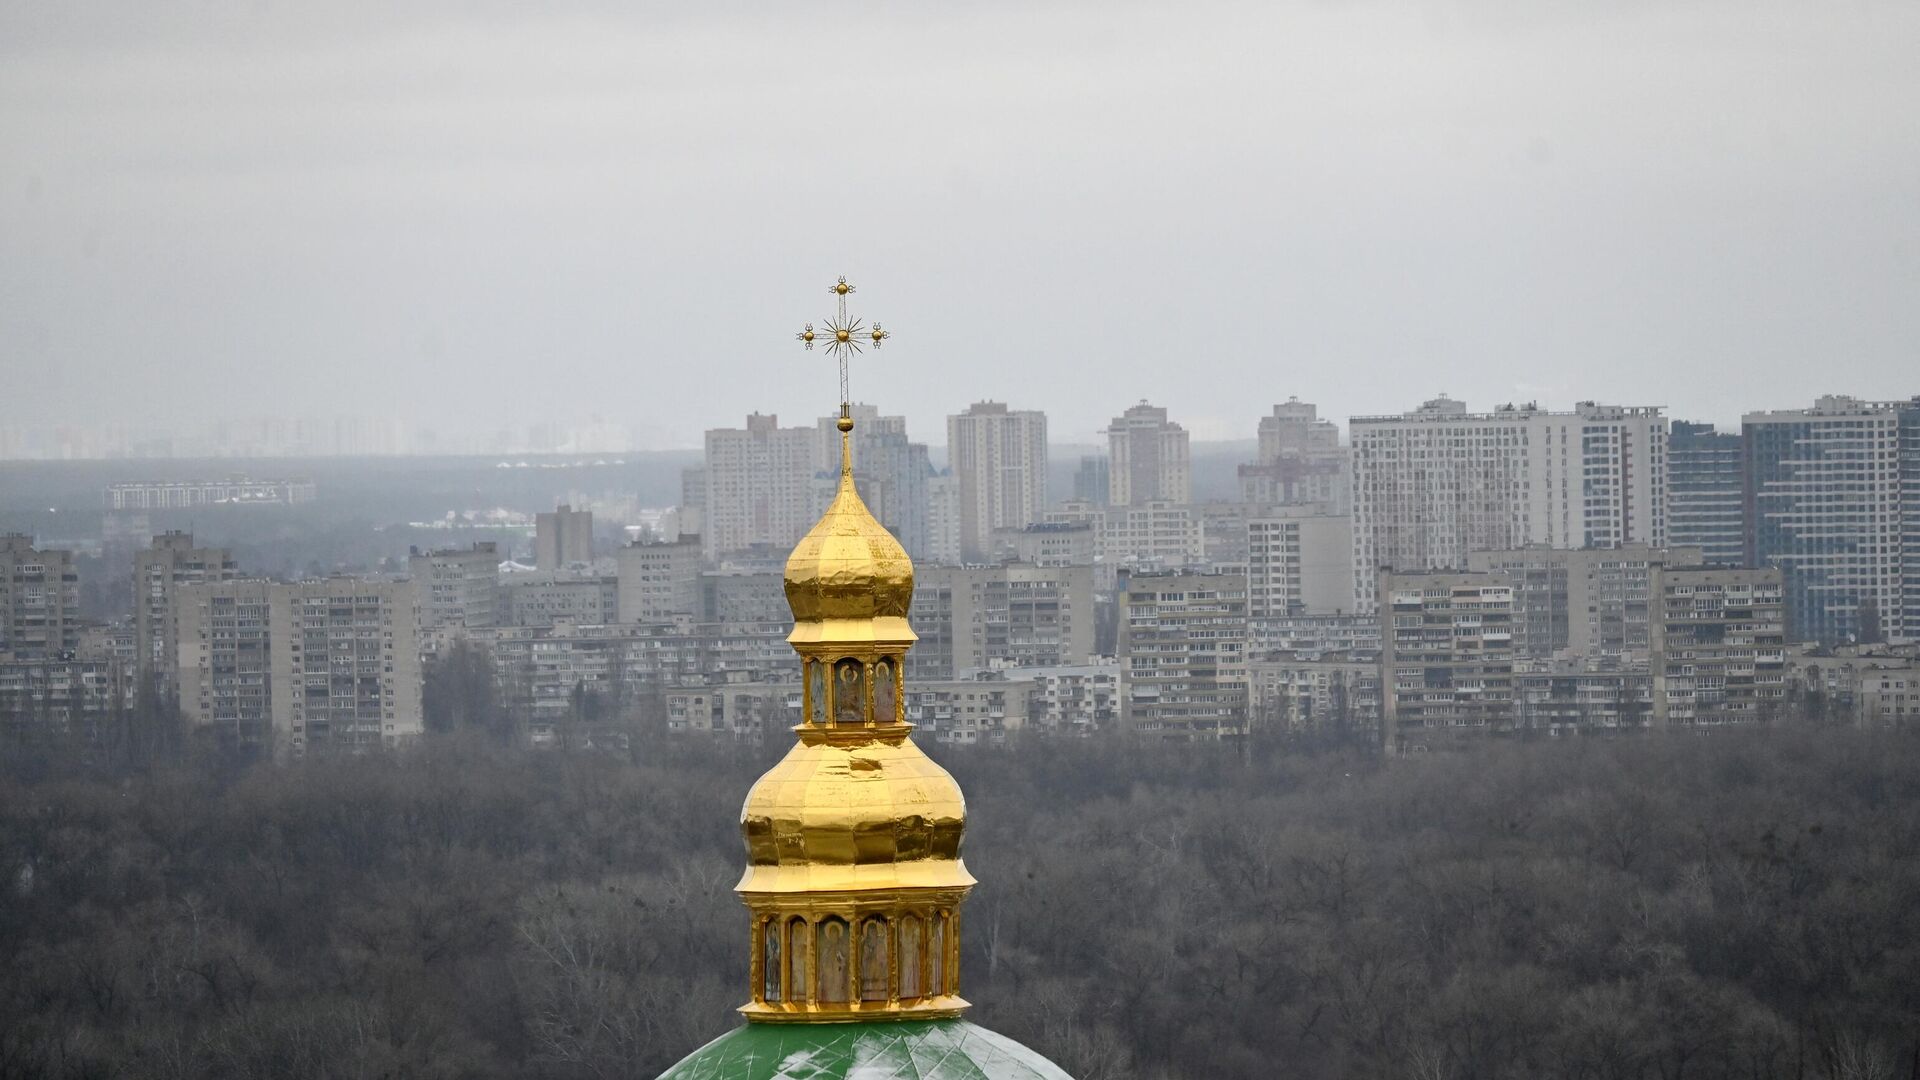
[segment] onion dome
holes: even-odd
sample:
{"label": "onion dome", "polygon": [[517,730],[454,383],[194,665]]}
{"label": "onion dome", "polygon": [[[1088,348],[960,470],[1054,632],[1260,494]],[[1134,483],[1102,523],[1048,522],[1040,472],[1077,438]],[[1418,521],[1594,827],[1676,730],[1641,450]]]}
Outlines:
{"label": "onion dome", "polygon": [[[913,564],[900,544],[871,514],[856,491],[842,351],[841,474],[834,501],[788,558],[784,588],[796,623],[788,639],[801,659],[801,718],[794,747],[750,789],[740,817],[748,864],[736,890],[749,913],[748,1001],[739,1010],[749,1022],[706,1045],[661,1074],[664,1080],[1069,1080],[1068,1075],[1034,1051],[959,1018],[969,1004],[960,996],[961,908],[974,882],[960,858],[966,806],[956,781],[913,743],[906,710],[905,655],[916,639],[907,621],[913,593]],[[843,297],[853,289],[842,279],[833,290],[842,300],[839,318],[829,326],[843,345],[858,325],[846,319]],[[800,337],[811,345],[811,325]]]}
{"label": "onion dome", "polygon": [[784,582],[796,625],[789,639],[802,659],[802,717],[796,746],[749,791],[740,819],[749,862],[737,889],[753,916],[752,998],[742,1010],[752,1021],[843,1022],[874,1017],[927,1019],[957,1016],[968,1004],[958,994],[959,907],[974,882],[960,858],[966,806],[957,783],[912,742],[905,716],[904,659],[915,637],[906,620],[912,597],[912,565],[904,550],[864,506],[853,481],[849,416],[841,417],[841,489],[821,519],[793,551]]}
{"label": "onion dome", "polygon": [[858,494],[853,477],[849,436],[854,422],[844,415],[839,422],[842,435],[842,460],[838,491],[824,514],[791,553],[785,568],[785,593],[797,624],[789,640],[797,645],[819,640],[868,640],[906,645],[916,640],[906,620],[913,593],[912,562],[896,538],[874,518]]}

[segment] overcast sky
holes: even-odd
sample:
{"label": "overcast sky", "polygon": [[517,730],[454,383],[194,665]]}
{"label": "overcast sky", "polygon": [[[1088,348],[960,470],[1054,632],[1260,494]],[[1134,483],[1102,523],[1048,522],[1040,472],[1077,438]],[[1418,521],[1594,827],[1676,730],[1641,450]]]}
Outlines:
{"label": "overcast sky", "polygon": [[1400,411],[1443,389],[1477,407],[1530,398],[1561,409],[1580,399],[1668,405],[1673,416],[1735,421],[1744,408],[1799,406],[1821,391],[1904,398],[1920,388],[1920,3],[1536,1],[1510,3],[614,4],[550,16],[525,3],[4,3],[0,19],[0,421],[194,423],[219,414],[392,414],[450,431],[599,415],[642,426],[651,445],[685,445],[757,408],[797,421],[832,411],[831,363],[791,337],[832,310],[825,286],[844,273],[860,288],[852,306],[896,333],[879,360],[856,363],[854,396],[908,415],[914,436],[944,442],[943,416],[988,396],[1049,412],[1055,442],[1085,441],[1136,398],[1166,405],[1201,438],[1248,437],[1270,404],[1296,394],[1331,415]]}

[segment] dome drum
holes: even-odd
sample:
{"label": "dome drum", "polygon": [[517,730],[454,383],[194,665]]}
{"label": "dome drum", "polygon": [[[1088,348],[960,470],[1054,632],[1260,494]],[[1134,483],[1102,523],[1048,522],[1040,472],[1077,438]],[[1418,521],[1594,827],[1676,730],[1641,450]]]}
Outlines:
{"label": "dome drum", "polygon": [[866,893],[790,895],[747,895],[742,898],[753,914],[749,1002],[739,1010],[749,1019],[764,1022],[839,1022],[885,1016],[929,1019],[959,1015],[968,1005],[958,996],[959,908],[966,889],[943,889],[879,897]]}
{"label": "dome drum", "polygon": [[838,644],[803,659],[803,726],[818,728],[890,728],[905,724],[904,650],[854,649]]}

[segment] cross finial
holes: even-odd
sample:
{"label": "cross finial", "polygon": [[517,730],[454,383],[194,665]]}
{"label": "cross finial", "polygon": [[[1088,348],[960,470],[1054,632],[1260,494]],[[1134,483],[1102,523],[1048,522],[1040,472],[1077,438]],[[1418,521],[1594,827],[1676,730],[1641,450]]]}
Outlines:
{"label": "cross finial", "polygon": [[810,351],[817,340],[823,340],[827,350],[838,359],[841,403],[840,427],[843,432],[851,429],[851,418],[848,379],[848,358],[862,352],[867,343],[877,350],[890,335],[876,321],[869,329],[859,317],[849,317],[845,298],[856,289],[842,275],[829,291],[836,297],[837,313],[828,319],[824,330],[817,332],[810,321],[796,337]]}

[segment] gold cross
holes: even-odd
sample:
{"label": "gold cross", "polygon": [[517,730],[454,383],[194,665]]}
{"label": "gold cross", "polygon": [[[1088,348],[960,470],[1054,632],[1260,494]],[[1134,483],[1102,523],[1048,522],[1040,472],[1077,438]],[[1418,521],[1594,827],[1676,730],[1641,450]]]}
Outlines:
{"label": "gold cross", "polygon": [[848,358],[862,352],[864,344],[869,342],[877,350],[890,335],[876,321],[869,330],[858,317],[850,318],[847,313],[846,296],[855,291],[843,275],[829,290],[837,299],[837,314],[827,320],[824,331],[817,332],[810,321],[796,337],[810,351],[817,340],[824,339],[827,351],[835,355],[839,363],[840,392],[843,418],[850,418],[850,401],[848,385]]}

